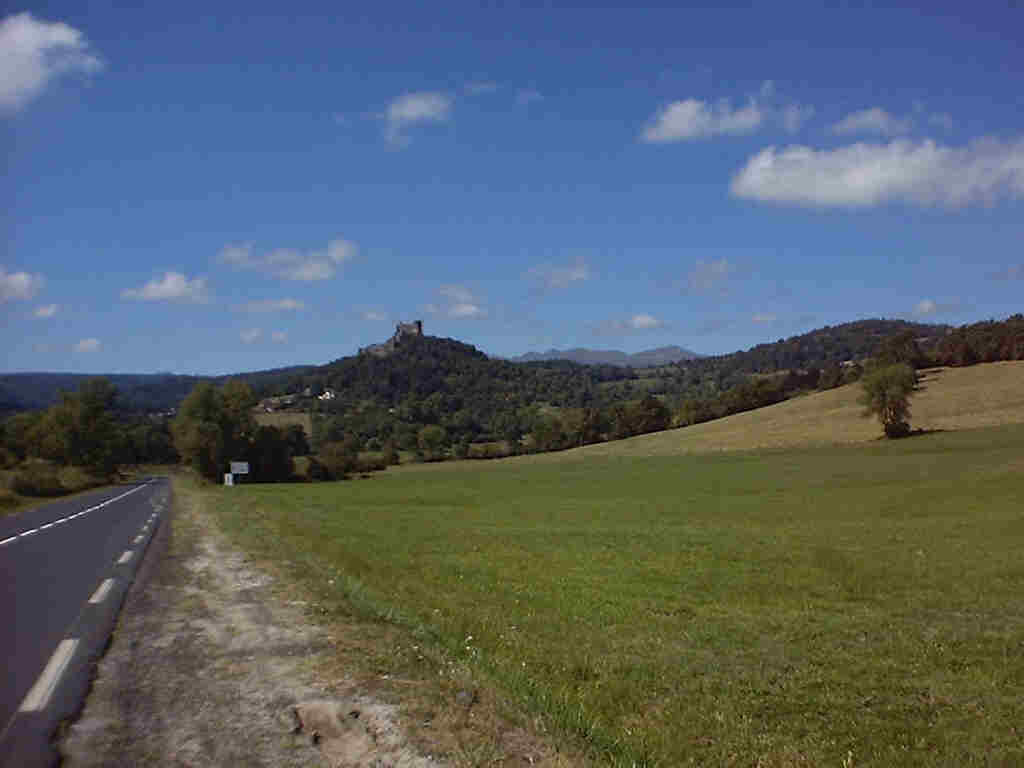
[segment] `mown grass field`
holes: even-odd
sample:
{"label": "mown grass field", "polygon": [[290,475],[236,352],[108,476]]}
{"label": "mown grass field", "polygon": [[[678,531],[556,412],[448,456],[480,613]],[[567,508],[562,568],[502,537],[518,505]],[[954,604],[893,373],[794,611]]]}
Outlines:
{"label": "mown grass field", "polygon": [[208,497],[227,530],[259,556],[281,561],[319,603],[342,613],[371,614],[406,628],[411,642],[438,647],[592,754],[596,763],[621,765],[902,766],[1022,765],[1024,756],[1024,425],[927,434],[900,441],[690,455],[586,454],[586,460],[467,462],[396,469],[348,483],[210,488]]}

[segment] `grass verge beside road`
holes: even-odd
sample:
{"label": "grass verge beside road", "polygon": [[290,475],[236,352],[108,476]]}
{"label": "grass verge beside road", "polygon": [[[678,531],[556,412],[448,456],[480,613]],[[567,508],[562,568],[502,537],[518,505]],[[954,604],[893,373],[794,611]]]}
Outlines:
{"label": "grass verge beside road", "polygon": [[542,462],[510,461],[400,469],[345,483],[218,487],[205,491],[224,528],[257,555],[283,563],[324,609],[384,621],[490,681],[526,711],[539,715],[601,761],[621,765],[1006,765],[1024,762],[1024,462],[1024,426],[1009,426],[855,445],[687,456],[588,456],[586,461]]}

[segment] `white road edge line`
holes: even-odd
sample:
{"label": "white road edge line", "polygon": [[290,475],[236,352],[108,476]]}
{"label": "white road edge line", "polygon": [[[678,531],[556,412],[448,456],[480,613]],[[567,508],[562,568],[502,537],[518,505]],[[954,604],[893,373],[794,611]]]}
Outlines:
{"label": "white road edge line", "polygon": [[77,638],[66,638],[59,644],[42,673],[23,701],[19,711],[24,712],[40,711],[46,706],[60,678],[73,655],[79,641]]}
{"label": "white road edge line", "polygon": [[114,582],[113,578],[108,578],[101,583],[88,602],[91,604],[97,604],[102,602],[110,591],[113,586]]}
{"label": "white road edge line", "polygon": [[118,565],[124,564],[129,562],[132,558],[134,554],[132,550],[126,550],[122,555],[117,562]]}
{"label": "white road edge line", "polygon": [[1,541],[0,542],[0,546],[1,546],[16,540],[19,537],[16,535],[7,538]]}
{"label": "white road edge line", "polygon": [[38,532],[39,528],[35,528],[28,530],[18,534],[18,538],[25,537],[32,535]]}
{"label": "white road edge line", "polygon": [[144,538],[142,534],[136,536],[133,540],[133,544],[134,544],[138,545],[143,539]]}

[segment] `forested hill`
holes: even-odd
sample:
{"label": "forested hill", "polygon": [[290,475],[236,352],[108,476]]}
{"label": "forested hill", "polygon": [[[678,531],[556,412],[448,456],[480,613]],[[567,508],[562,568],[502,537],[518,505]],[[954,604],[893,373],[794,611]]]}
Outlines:
{"label": "forested hill", "polygon": [[[420,402],[434,396],[426,407],[449,414],[465,411],[460,418],[473,414],[474,418],[535,403],[572,406],[607,403],[631,393],[630,387],[617,387],[608,383],[659,377],[660,385],[646,390],[677,397],[718,392],[740,382],[747,374],[811,368],[869,356],[884,338],[909,329],[926,341],[925,348],[936,345],[953,330],[947,326],[874,319],[821,328],[804,334],[725,355],[697,359],[655,369],[609,365],[584,365],[563,360],[522,363],[488,357],[473,346],[449,339],[422,337],[419,341],[407,340],[391,356],[354,355],[320,366],[301,366],[238,374],[260,396],[301,392],[308,386],[315,394],[331,388],[343,395],[332,410],[372,405],[394,407],[409,399],[419,408]],[[175,407],[202,377],[167,374],[115,374],[107,376],[118,390],[118,407],[138,411],[165,411]],[[25,373],[0,375],[0,412],[47,407],[56,401],[61,389],[74,391],[89,376],[77,374]],[[208,377],[217,382],[229,377]]]}
{"label": "forested hill", "polygon": [[529,352],[517,357],[509,358],[513,362],[532,362],[556,360],[567,360],[588,365],[607,364],[639,368],[669,364],[684,360],[696,359],[702,355],[674,345],[632,353],[627,353],[616,350],[599,350],[584,348],[576,348],[564,350],[551,349],[545,352]]}

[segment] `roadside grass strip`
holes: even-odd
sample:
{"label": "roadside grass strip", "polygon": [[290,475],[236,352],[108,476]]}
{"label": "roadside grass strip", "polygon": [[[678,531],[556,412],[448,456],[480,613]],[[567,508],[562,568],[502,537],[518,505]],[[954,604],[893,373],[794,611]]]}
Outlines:
{"label": "roadside grass strip", "polygon": [[43,671],[32,688],[26,696],[20,708],[21,712],[35,712],[43,710],[46,706],[62,675],[66,669],[79,643],[78,638],[65,638],[57,647]]}
{"label": "roadside grass strip", "polygon": [[415,648],[431,647],[447,669],[469,668],[519,708],[585,748],[602,764],[647,766],[716,765],[944,766],[1024,765],[1024,512],[1024,426],[1015,425],[845,446],[673,456],[593,456],[550,463],[513,461],[391,470],[365,481],[220,487],[202,491],[225,530],[257,557],[274,560],[301,586],[315,616],[364,618],[400,627],[407,638],[373,662],[393,677],[439,675]]}

